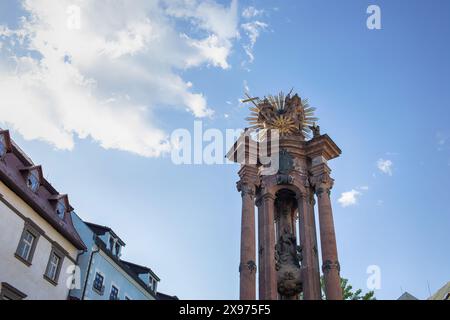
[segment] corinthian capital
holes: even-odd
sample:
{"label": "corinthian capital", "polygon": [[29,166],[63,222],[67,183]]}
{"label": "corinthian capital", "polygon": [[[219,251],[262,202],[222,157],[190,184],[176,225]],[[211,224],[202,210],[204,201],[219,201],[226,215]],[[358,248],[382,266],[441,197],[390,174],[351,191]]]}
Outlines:
{"label": "corinthian capital", "polygon": [[241,192],[242,197],[243,196],[248,195],[252,197],[254,197],[255,193],[255,185],[251,183],[240,180],[241,181],[238,181],[236,185],[238,192]]}
{"label": "corinthian capital", "polygon": [[334,183],[334,179],[332,179],[328,173],[324,172],[324,173],[319,174],[312,177],[310,179],[311,186],[314,188],[315,192],[318,196],[320,196],[325,192],[330,195],[330,191],[332,188]]}

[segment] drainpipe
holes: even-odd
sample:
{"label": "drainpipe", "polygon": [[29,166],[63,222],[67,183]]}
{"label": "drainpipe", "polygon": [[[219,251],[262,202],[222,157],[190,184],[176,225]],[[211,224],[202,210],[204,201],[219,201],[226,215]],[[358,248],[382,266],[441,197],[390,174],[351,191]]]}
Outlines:
{"label": "drainpipe", "polygon": [[94,254],[99,252],[100,250],[96,245],[94,246],[98,249],[92,251],[90,257],[87,271],[86,276],[85,282],[84,283],[83,292],[81,298],[81,300],[84,300],[86,291],[87,284],[89,277],[89,275],[92,263],[93,257]]}

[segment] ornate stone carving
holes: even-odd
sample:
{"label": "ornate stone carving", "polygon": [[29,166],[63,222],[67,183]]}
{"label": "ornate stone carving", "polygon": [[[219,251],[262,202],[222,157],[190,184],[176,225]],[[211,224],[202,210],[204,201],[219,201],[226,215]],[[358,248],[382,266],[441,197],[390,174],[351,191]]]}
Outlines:
{"label": "ornate stone carving", "polygon": [[313,134],[313,138],[319,137],[321,135],[320,130],[320,126],[319,126],[314,123],[312,127],[311,125],[310,128]]}
{"label": "ornate stone carving", "polygon": [[289,152],[285,149],[282,149],[279,154],[279,168],[278,172],[286,175],[291,171],[294,169],[294,163],[293,158]]}
{"label": "ornate stone carving", "polygon": [[334,183],[334,179],[331,178],[328,173],[323,173],[316,176],[311,177],[310,180],[311,185],[315,188],[315,192],[319,197],[325,192],[329,195]]}
{"label": "ornate stone carving", "polygon": [[250,272],[251,273],[255,272],[256,274],[257,266],[255,262],[256,261],[250,260],[246,262],[248,263],[243,264],[242,262],[239,266],[239,272],[242,272],[243,267],[247,267]]}
{"label": "ornate stone carving", "polygon": [[296,245],[296,239],[294,235],[285,230],[279,238],[278,242],[275,247],[275,254],[277,277],[277,287],[279,294],[285,298],[293,297],[299,294],[302,290],[302,280],[300,264],[302,258],[301,247]]}
{"label": "ornate stone carving", "polygon": [[248,195],[252,198],[254,197],[255,193],[255,185],[248,183],[244,182],[241,180],[237,182],[236,185],[238,192],[241,192],[242,197],[243,196]]}
{"label": "ornate stone carving", "polygon": [[284,174],[278,174],[276,178],[277,185],[284,185],[282,184],[292,185],[294,182],[294,177],[290,175]]}
{"label": "ornate stone carving", "polygon": [[338,272],[340,272],[340,265],[338,261],[335,261],[333,262],[329,260],[325,260],[322,266],[322,270],[324,273],[328,273],[331,269],[337,269]]}

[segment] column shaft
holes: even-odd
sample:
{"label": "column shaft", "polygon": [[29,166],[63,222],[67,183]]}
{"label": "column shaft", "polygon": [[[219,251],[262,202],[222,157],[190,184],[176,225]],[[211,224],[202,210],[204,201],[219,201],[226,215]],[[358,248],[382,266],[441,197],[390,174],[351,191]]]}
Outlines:
{"label": "column shaft", "polygon": [[265,261],[264,257],[265,245],[265,230],[264,226],[265,216],[265,207],[263,201],[259,201],[258,206],[258,267],[259,283],[259,300],[263,300],[267,298],[265,298],[266,288]]}
{"label": "column shaft", "polygon": [[242,195],[242,209],[241,232],[241,239],[240,274],[240,300],[256,300],[256,268],[255,227],[254,193],[254,188],[247,186],[243,186],[241,191]]}
{"label": "column shaft", "polygon": [[322,268],[324,277],[326,298],[329,300],[342,300],[342,290],[340,284],[340,266],[338,261],[338,257],[336,239],[333,218],[332,210],[329,192],[331,187],[321,187],[316,190],[318,197],[319,218],[321,242],[322,260]]}
{"label": "column shaft", "polygon": [[311,201],[312,199],[309,194],[305,194],[298,198],[300,244],[302,248],[302,255],[303,259],[302,264],[302,275],[304,283],[303,298],[305,300],[321,300],[320,275],[318,260],[317,240],[315,224],[314,207]]}
{"label": "column shaft", "polygon": [[275,237],[274,214],[274,203],[275,197],[269,194],[265,194],[263,198],[264,208],[264,228],[265,232],[264,243],[263,257],[264,261],[265,281],[265,295],[264,299],[269,300],[278,300],[277,279],[275,265]]}

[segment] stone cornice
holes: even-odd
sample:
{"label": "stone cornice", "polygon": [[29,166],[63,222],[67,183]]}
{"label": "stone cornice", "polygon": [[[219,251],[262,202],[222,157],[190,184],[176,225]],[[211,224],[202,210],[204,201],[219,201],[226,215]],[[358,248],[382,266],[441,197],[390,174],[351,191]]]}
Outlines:
{"label": "stone cornice", "polygon": [[330,160],[338,157],[342,152],[333,140],[326,134],[319,136],[307,141],[306,146],[307,150],[307,154],[311,159],[317,156],[323,156],[326,160]]}

